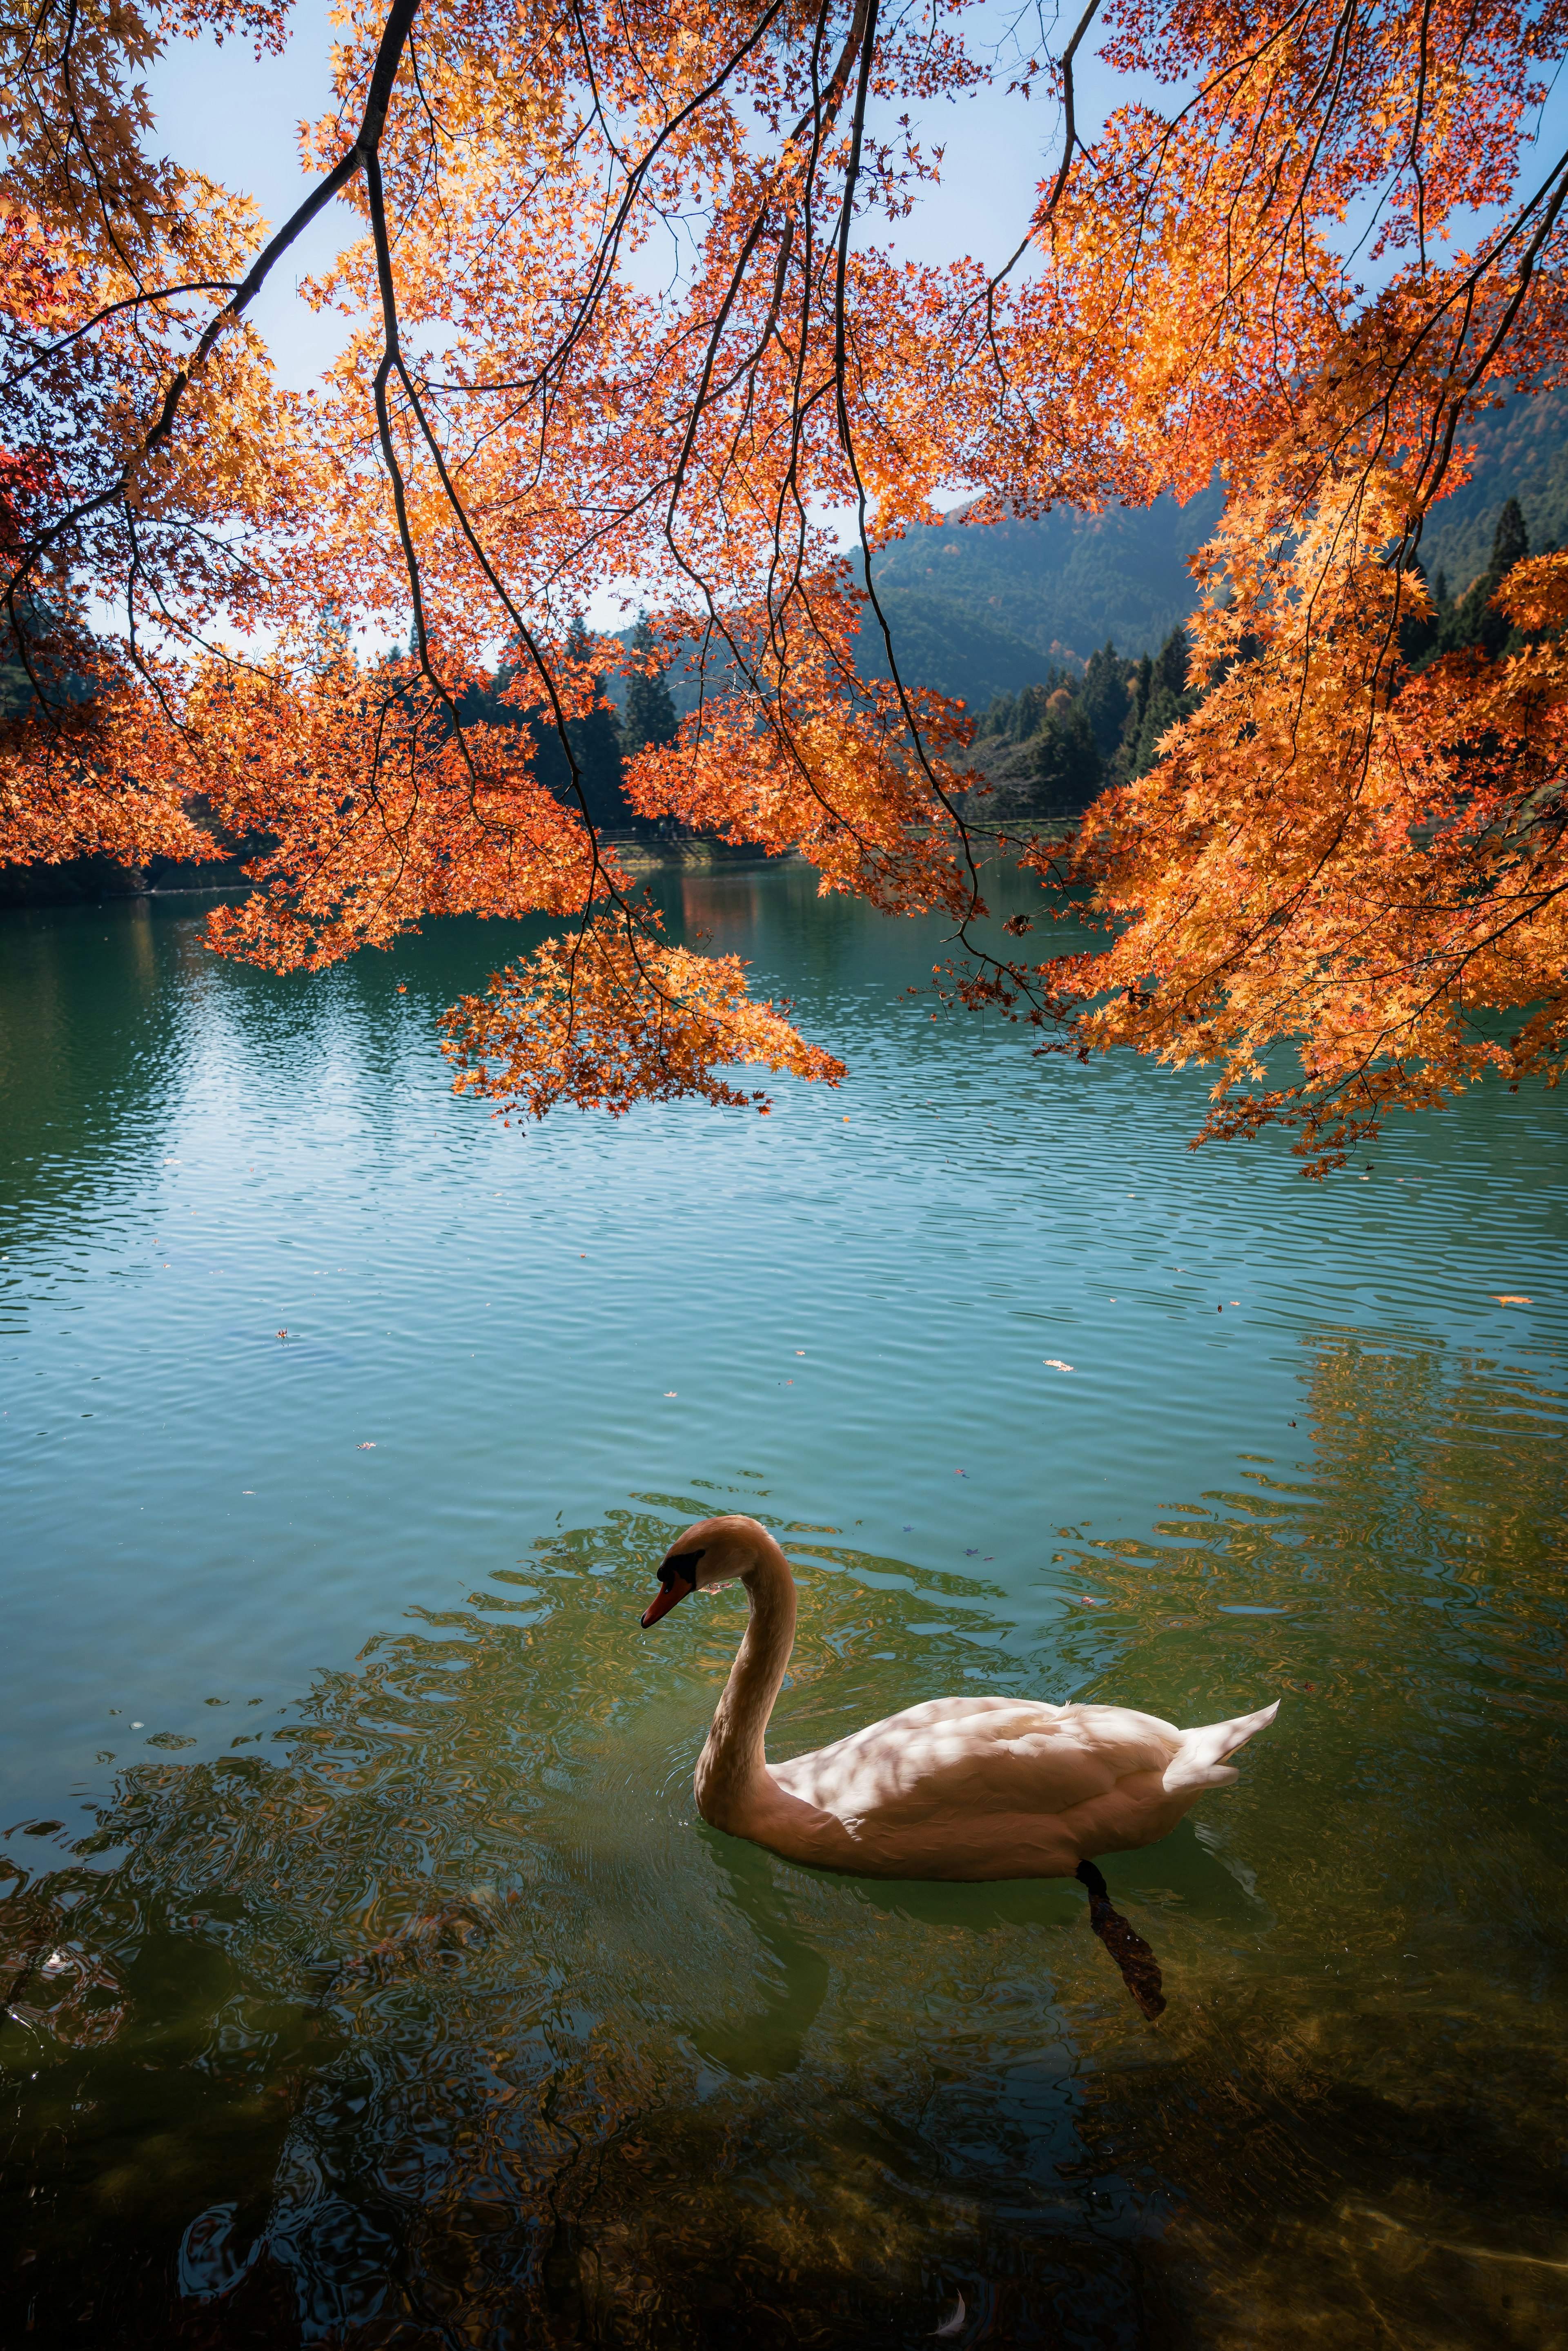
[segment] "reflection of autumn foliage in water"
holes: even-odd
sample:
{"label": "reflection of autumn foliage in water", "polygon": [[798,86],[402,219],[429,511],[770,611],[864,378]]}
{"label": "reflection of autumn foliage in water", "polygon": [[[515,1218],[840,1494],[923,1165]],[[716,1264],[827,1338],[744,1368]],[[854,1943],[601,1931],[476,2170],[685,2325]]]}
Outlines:
{"label": "reflection of autumn foliage in water", "polygon": [[[1033,2341],[1060,2294],[1091,2301],[1115,2340],[1137,2341],[1151,2285],[1128,2250],[1092,2242],[1057,2198],[1044,2231],[1015,2222],[1031,2132],[990,2119],[958,2045],[923,2057],[861,2020],[809,2046],[835,1972],[886,1970],[878,1992],[917,2001],[897,1917],[831,1883],[803,1920],[769,1860],[692,1823],[688,1767],[734,1621],[717,1610],[704,1630],[700,1679],[666,1655],[645,1666],[614,1570],[640,1587],[665,1522],[630,1515],[617,1527],[559,1545],[468,1609],[369,1645],[354,1674],[324,1677],[280,1754],[135,1771],[89,1844],[127,1848],[112,1876],[68,1868],[7,1906],[15,1941],[47,1941],[75,1903],[97,1966],[126,1985],[114,2044],[93,2053],[13,2007],[39,2080],[19,2094],[27,2168],[51,2206],[44,2306],[76,2307],[76,2273],[103,2274],[106,2234],[122,2241],[108,2317],[133,2340],[311,2341],[701,2341],[741,2314],[758,2339],[879,2342],[935,2325],[960,2277],[972,2306],[1005,2305]],[[1054,1998],[1036,1923],[976,1989],[943,1984],[930,2009],[951,2030],[997,1972],[1026,2032]],[[813,1591],[828,1635],[886,1646],[886,1604],[820,1577]],[[1082,1938],[1082,1897],[1060,1892],[1040,1911],[1051,1946]],[[972,1933],[952,1904],[934,1939],[967,1977]],[[1061,2154],[1082,2161],[1070,2088],[1055,2084]],[[1022,1958],[1041,1967],[1040,1988],[1007,1982]],[[533,1671],[548,1642],[554,1678]]]}
{"label": "reflection of autumn foliage in water", "polygon": [[1199,1819],[1196,1834],[1238,1880],[1236,1931],[1208,1949],[1174,1901],[1149,1930],[1170,1982],[1193,1989],[1161,2033],[1170,2069],[1157,2100],[1121,2071],[1096,2076],[1097,2130],[1193,2192],[1167,2241],[1180,2297],[1199,2296],[1207,2341],[1281,2346],[1328,2336],[1430,2346],[1555,2339],[1568,2316],[1556,2166],[1568,2001],[1558,1926],[1568,1893],[1561,1839],[1567,1608],[1561,1573],[1568,1520],[1561,1464],[1564,1395],[1536,1372],[1364,1329],[1321,1334],[1305,1368],[1301,1458],[1263,1462],[1156,1527],[1166,1545],[1109,1542],[1081,1552],[1136,1628],[1117,1676],[1133,1696],[1246,1650],[1293,1695],[1279,1719],[1287,1765],[1264,1793],[1246,1775],[1232,1804]]}
{"label": "reflection of autumn foliage in water", "polygon": [[[268,1746],[131,1771],[77,1858],[3,1906],[11,2016],[0,2043],[15,2102],[5,2236],[37,2257],[5,2283],[6,2339],[37,2310],[43,2341],[83,2335],[136,2343],[879,2345],[923,2340],[964,2294],[967,2342],[1280,2345],[1401,2325],[1413,2344],[1538,2341],[1561,2310],[1553,2146],[1565,2020],[1549,1934],[1563,1867],[1549,1841],[1561,1798],[1561,1593],[1523,1530],[1552,1523],[1556,1398],[1523,1376],[1359,1333],[1319,1342],[1305,1374],[1317,1463],[1262,1462],[1163,1523],[1181,1539],[1083,1544],[1063,1593],[1093,1576],[1111,1604],[1051,1631],[1048,1656],[1084,1690],[1169,1708],[1291,1688],[1275,1747],[1166,1846],[1112,1865],[1113,1902],[1158,1954],[1170,2005],[1154,2032],[1133,2011],[1073,1886],[874,1886],[790,1870],[693,1822],[688,1769],[740,1619],[716,1599],[654,1655],[632,1623],[652,1559],[703,1498],[663,1495],[590,1532],[551,1540],[461,1608],[374,1638]],[[803,1620],[776,1753],[957,1681],[993,1595],[794,1529]],[[1040,1687],[1029,1663],[996,1667],[998,1687]]]}
{"label": "reflection of autumn foliage in water", "polygon": [[0,1967],[9,1986],[5,2006],[10,2020],[67,2049],[91,2049],[114,2042],[126,2021],[125,1988],[116,1970],[102,1956],[71,1934],[70,1909],[61,1902],[37,1895],[16,1900]]}

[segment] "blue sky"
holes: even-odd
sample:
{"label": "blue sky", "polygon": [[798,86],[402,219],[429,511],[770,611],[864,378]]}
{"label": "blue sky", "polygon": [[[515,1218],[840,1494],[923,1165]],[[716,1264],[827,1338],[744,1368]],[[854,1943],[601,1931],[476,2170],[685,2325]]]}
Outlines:
{"label": "blue sky", "polygon": [[[174,43],[146,78],[166,150],[225,183],[253,193],[274,225],[288,215],[310,184],[299,168],[297,126],[326,108],[330,27],[323,0],[298,0],[291,39],[283,56],[256,60],[241,39],[218,48],[210,37]],[[1060,160],[1061,113],[1052,97],[1007,95],[1005,69],[993,88],[930,107],[915,126],[925,146],[946,149],[940,184],[927,192],[897,236],[900,250],[934,263],[969,252],[996,266],[1020,239],[1039,181]],[[299,279],[329,263],[350,222],[342,206],[332,206],[308,231],[251,314],[268,339],[282,379],[303,389],[341,341],[341,321],[316,316],[294,292]],[[1043,5],[1020,9],[1001,0],[983,0],[964,16],[965,37],[976,51],[1018,56],[1060,50],[1077,18]],[[1079,130],[1090,139],[1109,109],[1131,96],[1134,86],[1103,65],[1086,42],[1077,62]],[[1560,84],[1547,103],[1539,144],[1542,160],[1568,139],[1568,89]],[[1169,107],[1171,91],[1148,92]]]}
{"label": "blue sky", "polygon": [[[298,125],[326,110],[331,27],[322,0],[305,0],[294,9],[294,33],[283,56],[256,60],[242,41],[218,46],[208,37],[174,44],[146,79],[165,149],[188,165],[255,197],[273,226],[287,217],[311,184],[298,165]],[[1051,96],[1008,96],[1004,71],[994,88],[931,107],[916,126],[924,146],[945,148],[941,177],[898,232],[898,249],[913,258],[937,263],[969,251],[999,266],[1021,241],[1040,179],[1060,161],[1061,111]],[[301,237],[249,313],[268,342],[281,381],[303,391],[341,347],[348,323],[337,313],[316,314],[296,292],[299,280],[325,268],[354,226],[346,208],[333,204]],[[1013,57],[1061,47],[1070,36],[1048,7],[1045,16],[988,0],[965,17],[968,41]],[[1084,132],[1127,87],[1081,51],[1079,120]],[[586,609],[591,626],[621,628],[639,601],[630,582],[624,592],[595,596]]]}
{"label": "blue sky", "polygon": [[[146,78],[166,150],[227,185],[252,193],[273,225],[288,216],[310,184],[299,168],[297,126],[326,108],[330,28],[323,0],[299,0],[287,52],[257,61],[241,40],[219,49],[210,37],[175,43]],[[898,248],[915,259],[937,263],[967,252],[996,267],[1019,243],[1040,180],[1060,161],[1061,115],[1053,97],[1008,95],[1005,66],[992,88],[929,108],[915,125],[924,145],[946,149],[941,177],[898,231]],[[268,341],[281,380],[303,390],[342,344],[345,323],[337,314],[316,315],[295,291],[300,278],[325,267],[352,227],[351,215],[335,204],[302,237],[250,313]],[[997,0],[985,0],[964,15],[966,37],[977,54],[988,45],[1002,57],[1060,52],[1077,17]],[[1077,61],[1080,132],[1090,139],[1107,111],[1134,93],[1132,85],[1101,64],[1086,44]],[[1544,110],[1538,162],[1568,136],[1568,89],[1560,84]],[[588,612],[593,625],[617,628],[625,617],[617,599],[598,598]],[[1168,110],[1169,89],[1149,94]],[[1365,224],[1350,224],[1347,243]]]}
{"label": "blue sky", "polygon": [[[328,101],[329,20],[320,0],[296,6],[293,37],[283,57],[256,61],[241,40],[218,48],[209,37],[174,44],[147,78],[166,151],[228,186],[251,192],[275,226],[299,203],[310,184],[298,167],[297,124],[323,111]],[[933,263],[969,251],[998,266],[1020,241],[1039,180],[1060,156],[1060,113],[1049,95],[1026,101],[999,87],[929,109],[917,126],[925,145],[946,147],[941,182],[900,231],[900,250]],[[293,291],[299,279],[328,264],[350,225],[345,210],[334,205],[313,225],[251,313],[268,340],[283,380],[303,389],[341,343],[342,321],[316,316]],[[1041,37],[1035,11],[988,5],[967,17],[971,41],[1007,42],[1009,26],[1058,47],[1069,36],[1048,11]],[[1080,77],[1080,120],[1099,120],[1117,79],[1091,58]]]}

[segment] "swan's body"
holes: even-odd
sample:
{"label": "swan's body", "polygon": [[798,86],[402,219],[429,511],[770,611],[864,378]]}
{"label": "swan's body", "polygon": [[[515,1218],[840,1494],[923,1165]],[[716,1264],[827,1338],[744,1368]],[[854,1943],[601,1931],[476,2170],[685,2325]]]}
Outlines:
{"label": "swan's body", "polygon": [[1092,1855],[1145,1846],[1169,1833],[1206,1788],[1231,1783],[1239,1774],[1223,1761],[1273,1719],[1278,1707],[1188,1731],[1134,1709],[1094,1705],[1060,1707],[1003,1696],[962,1696],[921,1703],[820,1750],[769,1766],[764,1737],[793,1644],[797,1604],[791,1570],[777,1542],[758,1521],[737,1516],[699,1521],[674,1543],[659,1571],[662,1589],[642,1621],[653,1624],[689,1591],[738,1579],[747,1585],[751,1615],[694,1776],[698,1810],[708,1823],[795,1861],[866,1876],[958,1880],[1076,1876]]}

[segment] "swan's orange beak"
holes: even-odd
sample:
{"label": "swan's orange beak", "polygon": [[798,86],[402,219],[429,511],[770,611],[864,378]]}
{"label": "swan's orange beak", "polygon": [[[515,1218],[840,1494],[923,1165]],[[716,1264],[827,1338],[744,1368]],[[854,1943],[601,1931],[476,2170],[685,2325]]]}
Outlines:
{"label": "swan's orange beak", "polygon": [[641,1618],[641,1625],[645,1629],[655,1624],[695,1588],[695,1583],[688,1583],[677,1570],[667,1568],[661,1572],[661,1588]]}

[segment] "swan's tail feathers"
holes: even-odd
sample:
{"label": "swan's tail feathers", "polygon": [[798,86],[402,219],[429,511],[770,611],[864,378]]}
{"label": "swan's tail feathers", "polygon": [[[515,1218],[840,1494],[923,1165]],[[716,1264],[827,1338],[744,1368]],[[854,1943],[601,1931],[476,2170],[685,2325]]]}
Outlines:
{"label": "swan's tail feathers", "polygon": [[1275,1719],[1279,1705],[1278,1699],[1266,1708],[1235,1719],[1184,1730],[1176,1755],[1164,1774],[1163,1784],[1167,1794],[1235,1783],[1240,1774],[1225,1761]]}

